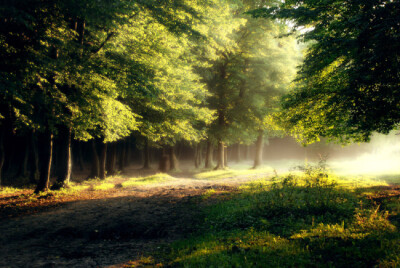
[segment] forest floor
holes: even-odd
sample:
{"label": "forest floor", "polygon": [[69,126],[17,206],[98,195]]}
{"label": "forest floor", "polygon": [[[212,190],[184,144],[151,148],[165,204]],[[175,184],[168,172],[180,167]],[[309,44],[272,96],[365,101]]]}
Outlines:
{"label": "forest floor", "polygon": [[[173,242],[190,237],[195,231],[204,207],[219,202],[231,194],[239,191],[238,186],[248,182],[262,178],[270,178],[276,175],[276,171],[268,167],[255,170],[244,168],[219,171],[201,170],[193,170],[183,167],[181,171],[167,174],[158,174],[157,170],[143,170],[138,167],[129,167],[121,174],[108,178],[104,181],[97,180],[83,181],[84,174],[75,173],[71,189],[61,191],[51,191],[36,195],[28,188],[9,191],[3,189],[0,193],[0,267],[143,267],[148,263],[150,267],[157,266],[157,260],[147,260],[148,256],[155,256],[154,253],[164,251]],[[376,200],[390,196],[400,196],[399,186],[378,186],[380,196],[374,196]]]}
{"label": "forest floor", "polygon": [[[244,182],[272,175],[264,170],[250,174],[225,174],[213,180],[193,178],[193,173],[187,172],[170,173],[167,180],[161,180],[146,184],[137,184],[130,187],[123,187],[125,181],[132,177],[142,177],[154,175],[156,170],[142,170],[132,167],[105,184],[113,187],[102,187],[102,182],[96,181],[79,191],[69,191],[59,194],[53,191],[39,195],[33,195],[31,189],[1,194],[0,199],[0,267],[119,267],[132,266],[149,252],[157,250],[164,245],[186,237],[193,231],[199,211],[198,206],[203,202],[201,196],[209,190],[214,194],[235,191],[236,187]],[[207,202],[213,202],[211,197]]]}

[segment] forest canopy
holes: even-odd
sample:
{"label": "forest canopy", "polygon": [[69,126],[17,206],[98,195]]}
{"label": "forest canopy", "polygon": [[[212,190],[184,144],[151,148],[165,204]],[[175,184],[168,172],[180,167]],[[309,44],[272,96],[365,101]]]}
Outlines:
{"label": "forest canopy", "polygon": [[[161,170],[178,168],[175,152],[177,146],[184,144],[195,149],[195,163],[198,167],[205,155],[204,166],[211,169],[213,148],[217,146],[216,168],[226,168],[227,146],[234,148],[239,158],[240,146],[255,144],[254,169],[261,164],[263,143],[268,137],[293,135],[305,144],[325,137],[342,142],[366,141],[374,131],[385,133],[398,127],[400,120],[399,99],[400,53],[399,40],[400,18],[398,1],[290,0],[285,1],[209,0],[146,1],[70,0],[47,1],[37,0],[8,0],[2,2],[0,8],[0,172],[12,177],[23,175],[37,185],[36,192],[49,189],[50,177],[56,178],[53,189],[68,185],[73,164],[83,168],[83,162],[90,162],[90,178],[105,178],[128,164],[127,156],[132,148],[143,151],[143,168],[149,168],[149,148],[158,148]],[[5,157],[17,150],[16,156]]]}
{"label": "forest canopy", "polygon": [[[224,168],[226,146],[234,144],[251,144],[268,129],[268,118],[277,109],[277,99],[287,88],[294,75],[301,55],[293,36],[280,37],[290,32],[285,22],[270,19],[255,19],[244,12],[263,6],[265,2],[250,1],[212,0],[147,1],[103,0],[71,1],[11,0],[2,2],[0,9],[0,55],[1,59],[0,82],[2,87],[0,98],[1,108],[0,171],[6,161],[9,171],[13,168],[12,159],[7,159],[4,154],[15,149],[8,142],[21,140],[23,164],[14,164],[25,175],[29,174],[30,181],[37,184],[37,192],[49,188],[49,177],[55,176],[57,180],[54,189],[68,184],[71,174],[73,148],[90,150],[91,172],[89,176],[102,178],[115,172],[115,164],[118,159],[122,170],[125,145],[133,143],[136,148],[144,150],[144,168],[149,166],[148,148],[163,148],[163,153],[170,156],[169,168],[177,168],[173,147],[182,142],[197,147],[207,143],[208,151],[215,145],[219,146],[218,168]],[[211,166],[210,158],[205,165]]]}

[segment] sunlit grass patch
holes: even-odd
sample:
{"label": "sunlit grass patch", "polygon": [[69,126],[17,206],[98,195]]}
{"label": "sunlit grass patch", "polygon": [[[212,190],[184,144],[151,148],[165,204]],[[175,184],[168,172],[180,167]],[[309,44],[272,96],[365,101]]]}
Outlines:
{"label": "sunlit grass patch", "polygon": [[216,193],[215,189],[210,189],[208,190],[202,194],[202,199],[207,199],[214,195]]}
{"label": "sunlit grass patch", "polygon": [[388,184],[386,181],[373,176],[352,175],[342,176],[344,175],[337,177],[337,181],[339,185],[345,186],[349,188],[361,188],[379,186],[388,186]]}
{"label": "sunlit grass patch", "polygon": [[27,187],[25,188],[7,187],[3,187],[5,186],[1,187],[0,188],[0,196],[12,195],[20,193],[24,191],[31,190],[32,190],[33,186],[32,188]]}
{"label": "sunlit grass patch", "polygon": [[115,187],[115,185],[116,184],[112,183],[105,182],[97,185],[93,185],[93,190],[107,190],[111,189]]}
{"label": "sunlit grass patch", "polygon": [[159,173],[157,174],[145,177],[134,178],[130,178],[126,181],[121,184],[123,188],[127,187],[131,187],[134,186],[151,184],[156,183],[165,182],[172,179],[173,177],[167,174],[163,173]]}
{"label": "sunlit grass patch", "polygon": [[[254,181],[241,187],[239,191],[231,194],[228,198],[203,207],[204,218],[199,222],[198,231],[189,239],[183,240],[173,245],[168,265],[180,267],[338,267],[400,267],[400,236],[399,199],[390,196],[378,205],[364,194],[366,187],[354,191],[354,186],[340,181],[321,164],[314,166],[308,165],[300,172]],[[375,185],[371,179],[367,185]],[[204,196],[211,194],[206,192]]]}
{"label": "sunlit grass patch", "polygon": [[261,175],[268,175],[273,173],[274,172],[273,168],[272,168],[268,166],[267,167],[263,167],[256,169],[237,169],[215,170],[198,173],[193,176],[197,179],[209,179],[207,180],[223,179],[231,177],[243,176],[248,175],[248,176]]}

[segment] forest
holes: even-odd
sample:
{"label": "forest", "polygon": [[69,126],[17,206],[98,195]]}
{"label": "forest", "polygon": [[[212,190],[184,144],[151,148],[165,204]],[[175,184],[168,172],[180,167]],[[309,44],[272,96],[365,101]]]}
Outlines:
{"label": "forest", "polygon": [[[118,264],[122,267],[162,266],[171,267],[250,267],[395,267],[400,264],[400,187],[400,170],[383,177],[371,173],[369,178],[344,177],[331,171],[321,152],[330,148],[368,142],[377,137],[387,137],[397,146],[400,117],[400,1],[391,0],[147,0],[4,0],[0,5],[0,232],[6,234],[0,241],[8,247],[0,266],[26,267],[29,255],[17,261],[10,252],[31,247],[22,243],[18,234],[50,241],[54,237],[65,240],[85,241],[94,248],[85,255],[71,241],[68,253],[63,249],[32,263],[32,267],[104,267]],[[287,162],[284,170],[265,163],[265,155],[276,144],[284,144],[273,152],[284,151],[285,143],[300,150],[319,152],[317,163],[308,163],[308,157],[291,173]],[[56,209],[81,200],[110,200],[102,209],[94,210],[95,204],[79,207],[73,215],[62,214],[58,227],[44,226],[31,217],[25,224],[14,227],[13,219],[33,214],[56,225]],[[116,255],[115,245],[123,238],[133,249]],[[99,217],[101,210],[108,211],[108,221],[95,221],[88,211]],[[84,225],[68,224],[68,217],[80,217]],[[138,211],[137,218],[128,215],[132,206]],[[116,212],[124,203],[125,214]],[[110,251],[93,249],[108,246]],[[54,257],[54,264],[44,262]]]}

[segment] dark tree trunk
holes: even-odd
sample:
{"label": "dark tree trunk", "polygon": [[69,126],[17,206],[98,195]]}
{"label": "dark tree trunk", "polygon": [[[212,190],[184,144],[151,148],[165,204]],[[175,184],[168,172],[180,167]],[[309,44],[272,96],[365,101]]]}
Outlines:
{"label": "dark tree trunk", "polygon": [[216,165],[215,170],[219,169],[223,169],[225,168],[224,147],[224,142],[220,140],[218,141],[217,158],[217,167]]}
{"label": "dark tree trunk", "polygon": [[125,151],[123,159],[123,163],[125,167],[129,166],[130,164],[131,148],[131,139],[129,138],[125,141],[124,145],[125,149]]}
{"label": "dark tree trunk", "polygon": [[171,146],[168,150],[169,159],[170,165],[170,169],[173,170],[178,170],[179,168],[179,163],[175,153],[175,149],[174,146]]}
{"label": "dark tree trunk", "polygon": [[84,170],[83,157],[82,148],[82,144],[81,142],[77,142],[75,148],[76,146],[76,154],[75,152],[76,158],[76,164],[78,164],[79,170],[82,171]]}
{"label": "dark tree trunk", "polygon": [[5,158],[4,140],[5,133],[5,129],[4,125],[0,127],[0,188],[2,185],[2,169],[4,164]]}
{"label": "dark tree trunk", "polygon": [[165,149],[163,149],[162,152],[161,157],[159,159],[159,171],[164,172],[164,173],[169,171],[171,167],[170,158],[169,154],[167,154],[165,153]]}
{"label": "dark tree trunk", "polygon": [[88,178],[99,178],[100,176],[100,164],[96,141],[94,138],[91,142],[92,154],[92,161],[91,172]]}
{"label": "dark tree trunk", "polygon": [[255,158],[254,161],[253,169],[254,169],[261,165],[262,161],[263,145],[263,137],[264,131],[260,129],[256,144]]}
{"label": "dark tree trunk", "polygon": [[101,142],[100,145],[100,153],[99,170],[99,177],[101,180],[105,180],[106,176],[106,170],[107,152],[107,144],[103,142]]}
{"label": "dark tree trunk", "polygon": [[47,130],[44,134],[40,135],[40,144],[41,144],[39,152],[40,169],[40,173],[39,180],[37,186],[35,190],[35,193],[39,193],[39,192],[48,190],[49,186],[51,168],[53,148],[53,134],[48,131]]}
{"label": "dark tree trunk", "polygon": [[211,168],[212,164],[213,154],[213,147],[211,142],[209,141],[207,141],[206,155],[205,162],[205,166],[203,167],[207,168]]}
{"label": "dark tree trunk", "polygon": [[198,158],[198,162],[199,166],[201,166],[203,161],[203,147],[201,143],[200,142],[197,146],[198,148],[197,152]]}
{"label": "dark tree trunk", "polygon": [[39,160],[38,143],[36,135],[34,131],[32,131],[30,139],[30,145],[31,151],[30,149],[31,155],[31,163],[30,168],[31,166],[30,178],[30,182],[35,184],[38,182],[40,174],[39,169]]}
{"label": "dark tree trunk", "polygon": [[28,175],[28,162],[30,151],[29,140],[29,136],[26,136],[24,140],[24,144],[23,149],[24,152],[22,161],[17,173],[16,177],[21,177],[26,178]]}
{"label": "dark tree trunk", "polygon": [[143,151],[144,156],[144,160],[143,169],[150,169],[150,152],[149,147],[148,140],[146,139]]}
{"label": "dark tree trunk", "polygon": [[198,168],[201,166],[203,158],[202,160],[202,147],[200,143],[196,145],[194,149],[195,153],[194,155],[195,161],[195,167]]}
{"label": "dark tree trunk", "polygon": [[120,148],[118,155],[119,156],[118,161],[118,170],[122,172],[124,168],[125,164],[126,152],[126,143],[125,141],[121,141],[121,143],[119,145],[119,150]]}
{"label": "dark tree trunk", "polygon": [[59,189],[68,185],[70,181],[72,167],[71,146],[71,142],[72,128],[63,126],[59,128],[58,146],[57,169],[56,171],[57,181],[55,185],[53,185],[52,189]]}
{"label": "dark tree trunk", "polygon": [[106,164],[107,171],[107,175],[115,175],[116,173],[116,167],[115,169],[116,163],[116,158],[117,144],[115,143],[111,143],[109,146],[109,147]]}

